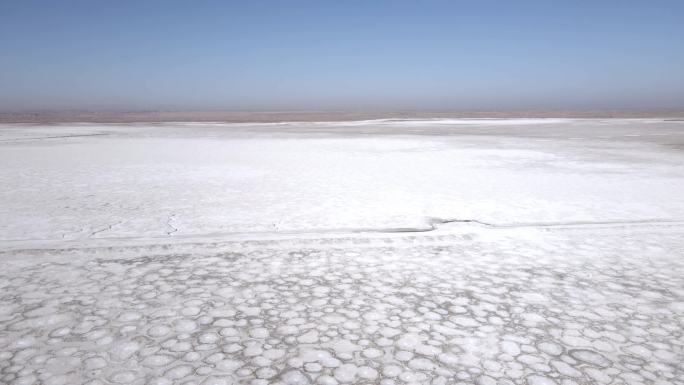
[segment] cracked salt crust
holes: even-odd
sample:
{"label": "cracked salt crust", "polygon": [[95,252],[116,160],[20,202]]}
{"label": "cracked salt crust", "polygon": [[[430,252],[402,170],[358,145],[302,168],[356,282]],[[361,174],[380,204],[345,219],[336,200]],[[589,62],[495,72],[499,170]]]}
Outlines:
{"label": "cracked salt crust", "polygon": [[[682,374],[681,359],[684,349],[680,322],[684,291],[684,264],[680,256],[660,252],[643,254],[643,244],[656,243],[666,250],[677,250],[684,246],[681,236],[655,233],[631,239],[620,232],[597,234],[588,231],[569,235],[547,234],[554,247],[527,240],[493,243],[472,242],[450,246],[367,247],[350,254],[349,249],[323,245],[291,250],[262,248],[254,252],[124,258],[120,259],[95,258],[67,264],[59,259],[38,264],[13,260],[0,276],[1,298],[4,311],[0,322],[1,378],[8,383],[85,383],[91,380],[115,383],[313,383],[454,383],[569,384],[622,382],[677,384]],[[545,298],[518,295],[522,290],[541,294]],[[578,252],[577,245],[591,246],[592,252]],[[527,321],[531,313],[540,318],[532,324]],[[651,277],[658,277],[656,292]],[[502,322],[488,322],[495,316]]]}
{"label": "cracked salt crust", "polygon": [[[645,120],[604,122],[565,120],[524,122],[370,122],[306,126],[238,126],[210,125],[147,128],[142,135],[139,127],[35,127],[21,131],[0,127],[0,197],[0,384],[432,384],[488,385],[683,384],[684,242],[682,235],[684,170],[680,153],[666,147],[681,136],[681,124]],[[454,135],[452,130],[495,124],[482,132]],[[373,135],[364,135],[342,130],[368,130]]]}

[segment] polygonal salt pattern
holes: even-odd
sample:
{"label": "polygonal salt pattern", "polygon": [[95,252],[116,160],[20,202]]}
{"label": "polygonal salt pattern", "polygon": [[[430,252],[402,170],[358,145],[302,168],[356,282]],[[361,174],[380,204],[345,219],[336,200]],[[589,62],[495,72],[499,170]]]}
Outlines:
{"label": "polygonal salt pattern", "polygon": [[325,384],[476,384],[480,385],[683,384],[684,261],[680,255],[684,241],[678,234],[641,234],[636,238],[618,235],[592,236],[582,232],[574,236],[550,238],[545,242],[522,238],[508,242],[466,241],[449,245],[421,244],[420,237],[413,237],[414,246],[316,245],[287,249],[263,247],[243,252],[98,258],[90,259],[43,258],[36,262],[10,261],[0,274],[0,382],[4,384]]}

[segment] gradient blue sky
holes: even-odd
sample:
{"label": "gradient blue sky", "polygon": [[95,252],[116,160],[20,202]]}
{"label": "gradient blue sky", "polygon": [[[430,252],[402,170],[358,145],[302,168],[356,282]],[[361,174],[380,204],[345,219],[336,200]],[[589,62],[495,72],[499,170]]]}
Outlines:
{"label": "gradient blue sky", "polygon": [[684,0],[547,1],[296,1],[54,1],[0,0],[0,110],[38,109],[171,108],[284,109],[387,108],[684,108]]}

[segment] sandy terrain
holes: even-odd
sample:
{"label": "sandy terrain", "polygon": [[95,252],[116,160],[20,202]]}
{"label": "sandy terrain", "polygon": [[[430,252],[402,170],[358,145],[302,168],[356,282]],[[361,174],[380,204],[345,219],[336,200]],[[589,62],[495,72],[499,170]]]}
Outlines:
{"label": "sandy terrain", "polygon": [[4,112],[0,110],[0,123],[31,123],[46,124],[80,122],[103,123],[136,123],[145,122],[149,123],[172,122],[222,122],[226,123],[281,122],[353,121],[375,119],[413,119],[454,118],[462,119],[477,118],[557,118],[555,117],[594,119],[612,118],[639,118],[684,119],[684,109],[659,109],[655,110],[617,109],[588,110],[584,109],[555,109],[467,110],[419,110],[379,111],[375,110],[287,111],[237,111],[216,109],[214,110],[153,110],[131,111],[122,110],[80,111],[64,111]]}
{"label": "sandy terrain", "polygon": [[0,127],[0,384],[94,384],[477,384],[481,385],[684,384],[684,121],[673,119],[518,119],[471,119],[385,120],[315,123],[10,124]]}

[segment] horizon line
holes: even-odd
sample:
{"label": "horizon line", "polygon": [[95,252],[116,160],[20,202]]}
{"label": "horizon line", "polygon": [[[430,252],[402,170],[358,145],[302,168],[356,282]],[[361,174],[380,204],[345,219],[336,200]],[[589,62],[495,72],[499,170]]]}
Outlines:
{"label": "horizon line", "polygon": [[650,118],[677,119],[684,118],[684,107],[682,108],[620,108],[598,109],[556,108],[535,109],[531,108],[505,109],[399,109],[392,110],[336,109],[159,109],[76,109],[17,111],[0,111],[0,123],[10,124],[16,123],[155,123],[189,122],[212,123],[253,123],[349,121],[384,119],[424,119],[449,118],[453,119],[520,118],[544,118],[607,119]]}

